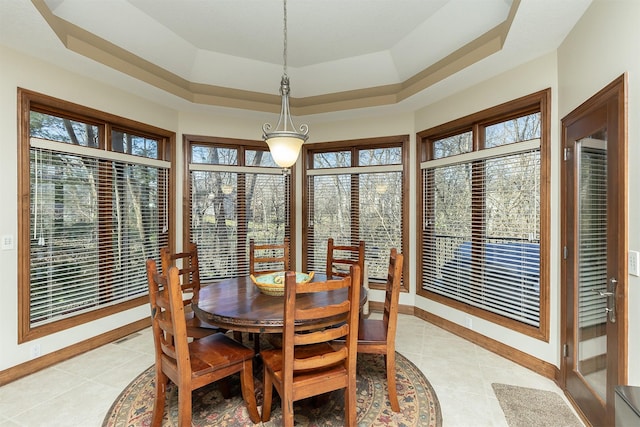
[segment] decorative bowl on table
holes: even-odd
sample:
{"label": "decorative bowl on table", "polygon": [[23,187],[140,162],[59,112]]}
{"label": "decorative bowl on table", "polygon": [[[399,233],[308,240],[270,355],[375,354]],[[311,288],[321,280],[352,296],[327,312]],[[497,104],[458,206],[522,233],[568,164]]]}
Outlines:
{"label": "decorative bowl on table", "polygon": [[[277,272],[255,276],[250,274],[250,278],[259,289],[263,293],[270,296],[282,296],[284,293],[284,288],[285,272]],[[296,283],[306,283],[312,280],[314,272],[307,273],[296,272]]]}

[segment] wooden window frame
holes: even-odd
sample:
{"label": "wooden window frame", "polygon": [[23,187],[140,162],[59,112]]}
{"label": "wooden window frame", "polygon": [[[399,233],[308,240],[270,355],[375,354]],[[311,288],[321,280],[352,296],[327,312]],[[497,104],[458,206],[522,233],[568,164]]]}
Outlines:
{"label": "wooden window frame", "polygon": [[[393,136],[324,142],[303,145],[302,158],[303,181],[305,184],[303,189],[302,218],[308,218],[310,207],[309,182],[308,170],[313,169],[313,155],[325,152],[349,151],[351,155],[351,167],[357,167],[358,153],[365,150],[379,148],[392,148],[397,147],[401,148],[402,186],[405,190],[409,188],[409,135],[397,135]],[[407,191],[403,192],[401,221],[402,225],[402,246],[399,251],[406,254],[409,250],[409,196]],[[359,215],[352,214],[351,221],[352,241],[357,243],[360,239],[357,233],[359,226]],[[401,292],[410,293],[408,262],[403,265],[403,279],[401,285]],[[302,227],[302,247],[307,248],[310,243],[310,226],[305,220]],[[369,288],[383,290],[385,286],[383,282],[370,281]],[[307,253],[303,250],[302,257],[302,264],[305,269],[309,269],[309,262]],[[353,191],[358,193],[358,183],[357,178],[352,184]]]}
{"label": "wooden window frame", "polygon": [[[477,151],[483,148],[483,129],[487,126],[521,116],[528,113],[539,112],[541,121],[540,130],[540,283],[539,291],[540,305],[539,325],[535,327],[446,297],[422,288],[424,273],[421,268],[417,268],[416,294],[450,307],[546,342],[549,340],[550,250],[551,233],[550,229],[551,123],[551,89],[546,89],[420,132],[416,133],[417,149],[417,201],[416,205],[417,229],[422,231],[425,227],[423,211],[425,202],[423,192],[424,182],[420,164],[431,159],[430,142],[468,131],[473,131],[472,151]],[[423,255],[423,239],[419,237],[416,243],[418,265],[422,265]],[[477,210],[477,206],[472,205],[472,209]]]}
{"label": "wooden window frame", "polygon": [[[59,99],[22,88],[17,89],[18,109],[18,258],[18,344],[39,338],[148,303],[148,297],[143,296],[90,311],[37,326],[31,326],[30,315],[30,207],[31,202],[30,189],[30,112],[34,111],[79,121],[98,126],[99,130],[97,150],[111,151],[110,137],[112,128],[159,140],[158,160],[171,161],[171,150],[175,145],[175,133],[170,131]],[[172,162],[169,172],[168,213],[168,240],[172,242],[175,227],[174,198],[175,169]]]}
{"label": "wooden window frame", "polygon": [[[268,145],[263,141],[210,136],[184,134],[183,137],[184,157],[183,202],[183,242],[188,242],[191,238],[191,201],[190,196],[191,192],[190,165],[192,161],[192,146],[197,145],[207,145],[224,148],[238,149],[238,162],[237,166],[247,166],[244,164],[245,158],[244,154],[246,150],[260,150],[269,151]],[[295,210],[296,202],[295,195],[296,181],[295,165],[286,173],[290,173],[289,190],[289,224],[287,225],[290,244],[289,252],[291,255],[290,264],[290,268],[295,270],[296,260],[295,254],[296,252],[296,219]],[[239,236],[246,236],[247,231],[243,226],[239,226]],[[238,253],[238,259],[248,263],[244,253]],[[244,206],[245,200],[241,200],[239,210]]]}

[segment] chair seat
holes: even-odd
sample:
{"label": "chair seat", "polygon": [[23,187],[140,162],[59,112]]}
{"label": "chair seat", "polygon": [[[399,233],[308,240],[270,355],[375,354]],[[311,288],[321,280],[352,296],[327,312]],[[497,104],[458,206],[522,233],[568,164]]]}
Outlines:
{"label": "chair seat", "polygon": [[233,365],[239,362],[252,359],[254,354],[253,350],[250,349],[227,336],[221,333],[217,333],[194,341],[189,344],[190,358],[192,369],[194,376],[203,375],[215,370],[219,370],[224,367]]}
{"label": "chair seat", "polygon": [[358,334],[358,344],[366,344],[364,345],[386,343],[387,339],[387,330],[382,319],[362,319],[360,322]]}

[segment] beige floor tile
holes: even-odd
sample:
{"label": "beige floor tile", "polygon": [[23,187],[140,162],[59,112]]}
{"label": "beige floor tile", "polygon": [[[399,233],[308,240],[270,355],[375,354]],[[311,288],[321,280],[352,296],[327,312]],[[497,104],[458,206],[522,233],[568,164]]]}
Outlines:
{"label": "beige floor tile", "polygon": [[5,417],[11,419],[16,415],[24,412],[44,401],[49,400],[70,390],[77,386],[77,384],[83,381],[83,377],[59,371],[53,367],[38,372],[0,387],[0,414]]}
{"label": "beige floor tile", "polygon": [[452,388],[448,388],[440,391],[436,390],[439,398],[443,419],[443,427],[493,427],[495,426],[506,427],[506,423],[501,425],[496,423],[493,416],[494,411],[489,409],[491,403],[486,396],[473,393],[467,393],[458,391]]}
{"label": "beige floor tile", "polygon": [[0,427],[20,427],[20,425],[10,420],[0,417]]}
{"label": "beige floor tile", "polygon": [[155,359],[153,355],[145,354],[140,354],[140,355],[133,357],[126,363],[113,367],[94,377],[93,380],[96,382],[114,387],[122,391],[135,378],[141,373],[154,364]]}
{"label": "beige floor tile", "polygon": [[114,343],[114,345],[133,351],[146,354],[153,355],[154,353],[153,340],[153,336],[150,327],[144,330],[128,336]]}
{"label": "beige floor tile", "polygon": [[106,412],[122,390],[94,382],[89,380],[85,380],[76,384],[75,388],[37,405],[13,419],[22,425],[33,427],[82,427],[101,426]]}
{"label": "beige floor tile", "polygon": [[104,346],[58,364],[56,368],[62,371],[68,372],[88,379],[96,377],[100,375],[107,369],[115,366],[119,366],[127,363],[131,358],[132,351],[116,344],[108,344]]}

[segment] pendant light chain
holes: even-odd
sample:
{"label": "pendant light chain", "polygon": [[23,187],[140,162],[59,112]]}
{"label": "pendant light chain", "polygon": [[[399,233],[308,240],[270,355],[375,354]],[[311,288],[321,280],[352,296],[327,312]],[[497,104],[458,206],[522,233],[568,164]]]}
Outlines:
{"label": "pendant light chain", "polygon": [[283,36],[284,41],[283,56],[283,72],[284,76],[287,76],[287,4],[286,0],[284,0],[283,5],[284,3],[284,12],[283,17],[284,15]]}

